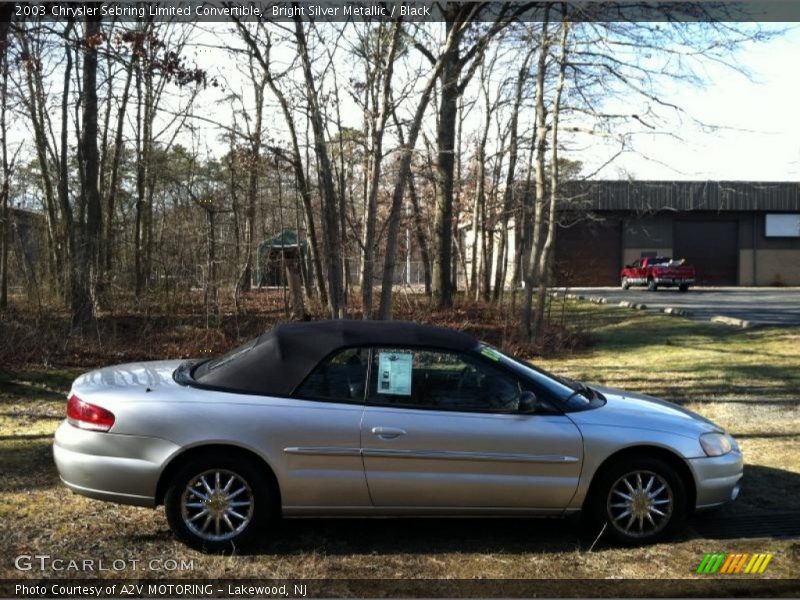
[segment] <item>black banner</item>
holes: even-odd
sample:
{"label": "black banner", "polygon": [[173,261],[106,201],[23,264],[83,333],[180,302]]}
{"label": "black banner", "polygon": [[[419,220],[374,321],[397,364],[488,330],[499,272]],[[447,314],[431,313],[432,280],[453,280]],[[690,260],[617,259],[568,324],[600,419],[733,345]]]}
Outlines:
{"label": "black banner", "polygon": [[[14,19],[33,18],[51,20],[81,19],[87,16],[98,16],[102,19],[121,21],[142,21],[223,22],[233,20],[286,22],[298,17],[304,20],[336,22],[390,20],[401,18],[405,21],[439,22],[444,20],[443,11],[446,3],[427,1],[314,0],[292,1],[246,0],[178,0],[156,1],[120,0],[112,1],[91,0],[84,2],[16,2],[12,0],[0,0],[0,4],[12,4]],[[800,22],[800,3],[793,0],[730,0],[720,1],[688,0],[644,2],[633,0],[606,2],[598,0],[572,0],[552,3],[553,11],[575,22]],[[476,20],[490,22],[506,18],[522,21],[537,21],[542,19],[544,2],[529,2],[515,0],[511,2],[482,2]]]}
{"label": "black banner", "polygon": [[195,580],[51,579],[1,580],[0,597],[16,598],[291,598],[519,598],[690,597],[724,598],[729,597],[797,597],[800,593],[800,579],[751,579],[717,576],[700,579],[670,579],[642,580],[620,579],[404,579],[390,579],[202,580]]}

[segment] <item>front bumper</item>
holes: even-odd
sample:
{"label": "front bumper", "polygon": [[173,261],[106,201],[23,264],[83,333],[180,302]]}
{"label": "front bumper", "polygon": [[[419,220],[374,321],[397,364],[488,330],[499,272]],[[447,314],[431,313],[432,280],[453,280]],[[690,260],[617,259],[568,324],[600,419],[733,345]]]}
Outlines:
{"label": "front bumper", "polygon": [[88,431],[77,428],[64,421],[56,431],[53,449],[56,466],[62,481],[74,492],[90,497],[119,503],[155,507],[156,490],[159,477],[168,460],[179,450],[178,446],[168,441],[157,438]]}
{"label": "front bumper", "polygon": [[743,474],[743,458],[741,453],[735,451],[719,457],[708,457],[689,459],[689,463],[695,477],[696,487],[696,509],[700,510],[719,506],[735,500],[739,493]]}

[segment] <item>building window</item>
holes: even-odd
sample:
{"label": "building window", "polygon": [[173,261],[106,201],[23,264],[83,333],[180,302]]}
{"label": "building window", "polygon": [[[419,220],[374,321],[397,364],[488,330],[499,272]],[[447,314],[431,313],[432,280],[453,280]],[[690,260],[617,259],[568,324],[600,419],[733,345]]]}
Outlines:
{"label": "building window", "polygon": [[765,221],[765,237],[800,237],[800,214],[767,214]]}

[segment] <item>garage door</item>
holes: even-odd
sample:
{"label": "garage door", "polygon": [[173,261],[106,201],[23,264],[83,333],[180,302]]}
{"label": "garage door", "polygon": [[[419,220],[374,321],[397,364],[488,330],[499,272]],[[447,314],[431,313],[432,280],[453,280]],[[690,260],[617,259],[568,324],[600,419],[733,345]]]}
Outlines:
{"label": "garage door", "polygon": [[621,222],[617,220],[606,220],[599,222],[580,222],[570,227],[559,227],[556,239],[555,273],[556,285],[563,286],[615,286],[619,284],[619,276],[621,265]]}
{"label": "garage door", "polygon": [[736,285],[738,270],[738,223],[734,221],[676,221],[674,235],[674,257],[684,258],[696,268],[698,283],[702,285]]}

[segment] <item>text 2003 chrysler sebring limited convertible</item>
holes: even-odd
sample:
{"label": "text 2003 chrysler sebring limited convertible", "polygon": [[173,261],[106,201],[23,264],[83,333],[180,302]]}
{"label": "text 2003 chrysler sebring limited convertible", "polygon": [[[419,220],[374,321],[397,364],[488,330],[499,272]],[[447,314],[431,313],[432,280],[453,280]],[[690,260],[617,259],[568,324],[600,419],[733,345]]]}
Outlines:
{"label": "text 2003 chrysler sebring limited convertible", "polygon": [[595,523],[609,522],[608,531],[625,543],[646,543],[674,531],[688,511],[731,502],[739,492],[744,462],[734,439],[708,420],[663,401],[563,379],[533,368],[480,343],[466,334],[412,323],[333,321],[281,325],[221,358],[203,361],[169,361],[122,365],[89,372],[73,382],[65,420],[56,433],[54,451],[61,478],[73,491],[95,498],[146,506],[165,505],[168,521],[176,536],[193,547],[216,551],[234,548],[254,539],[261,525],[280,515],[564,515],[581,511]]}

